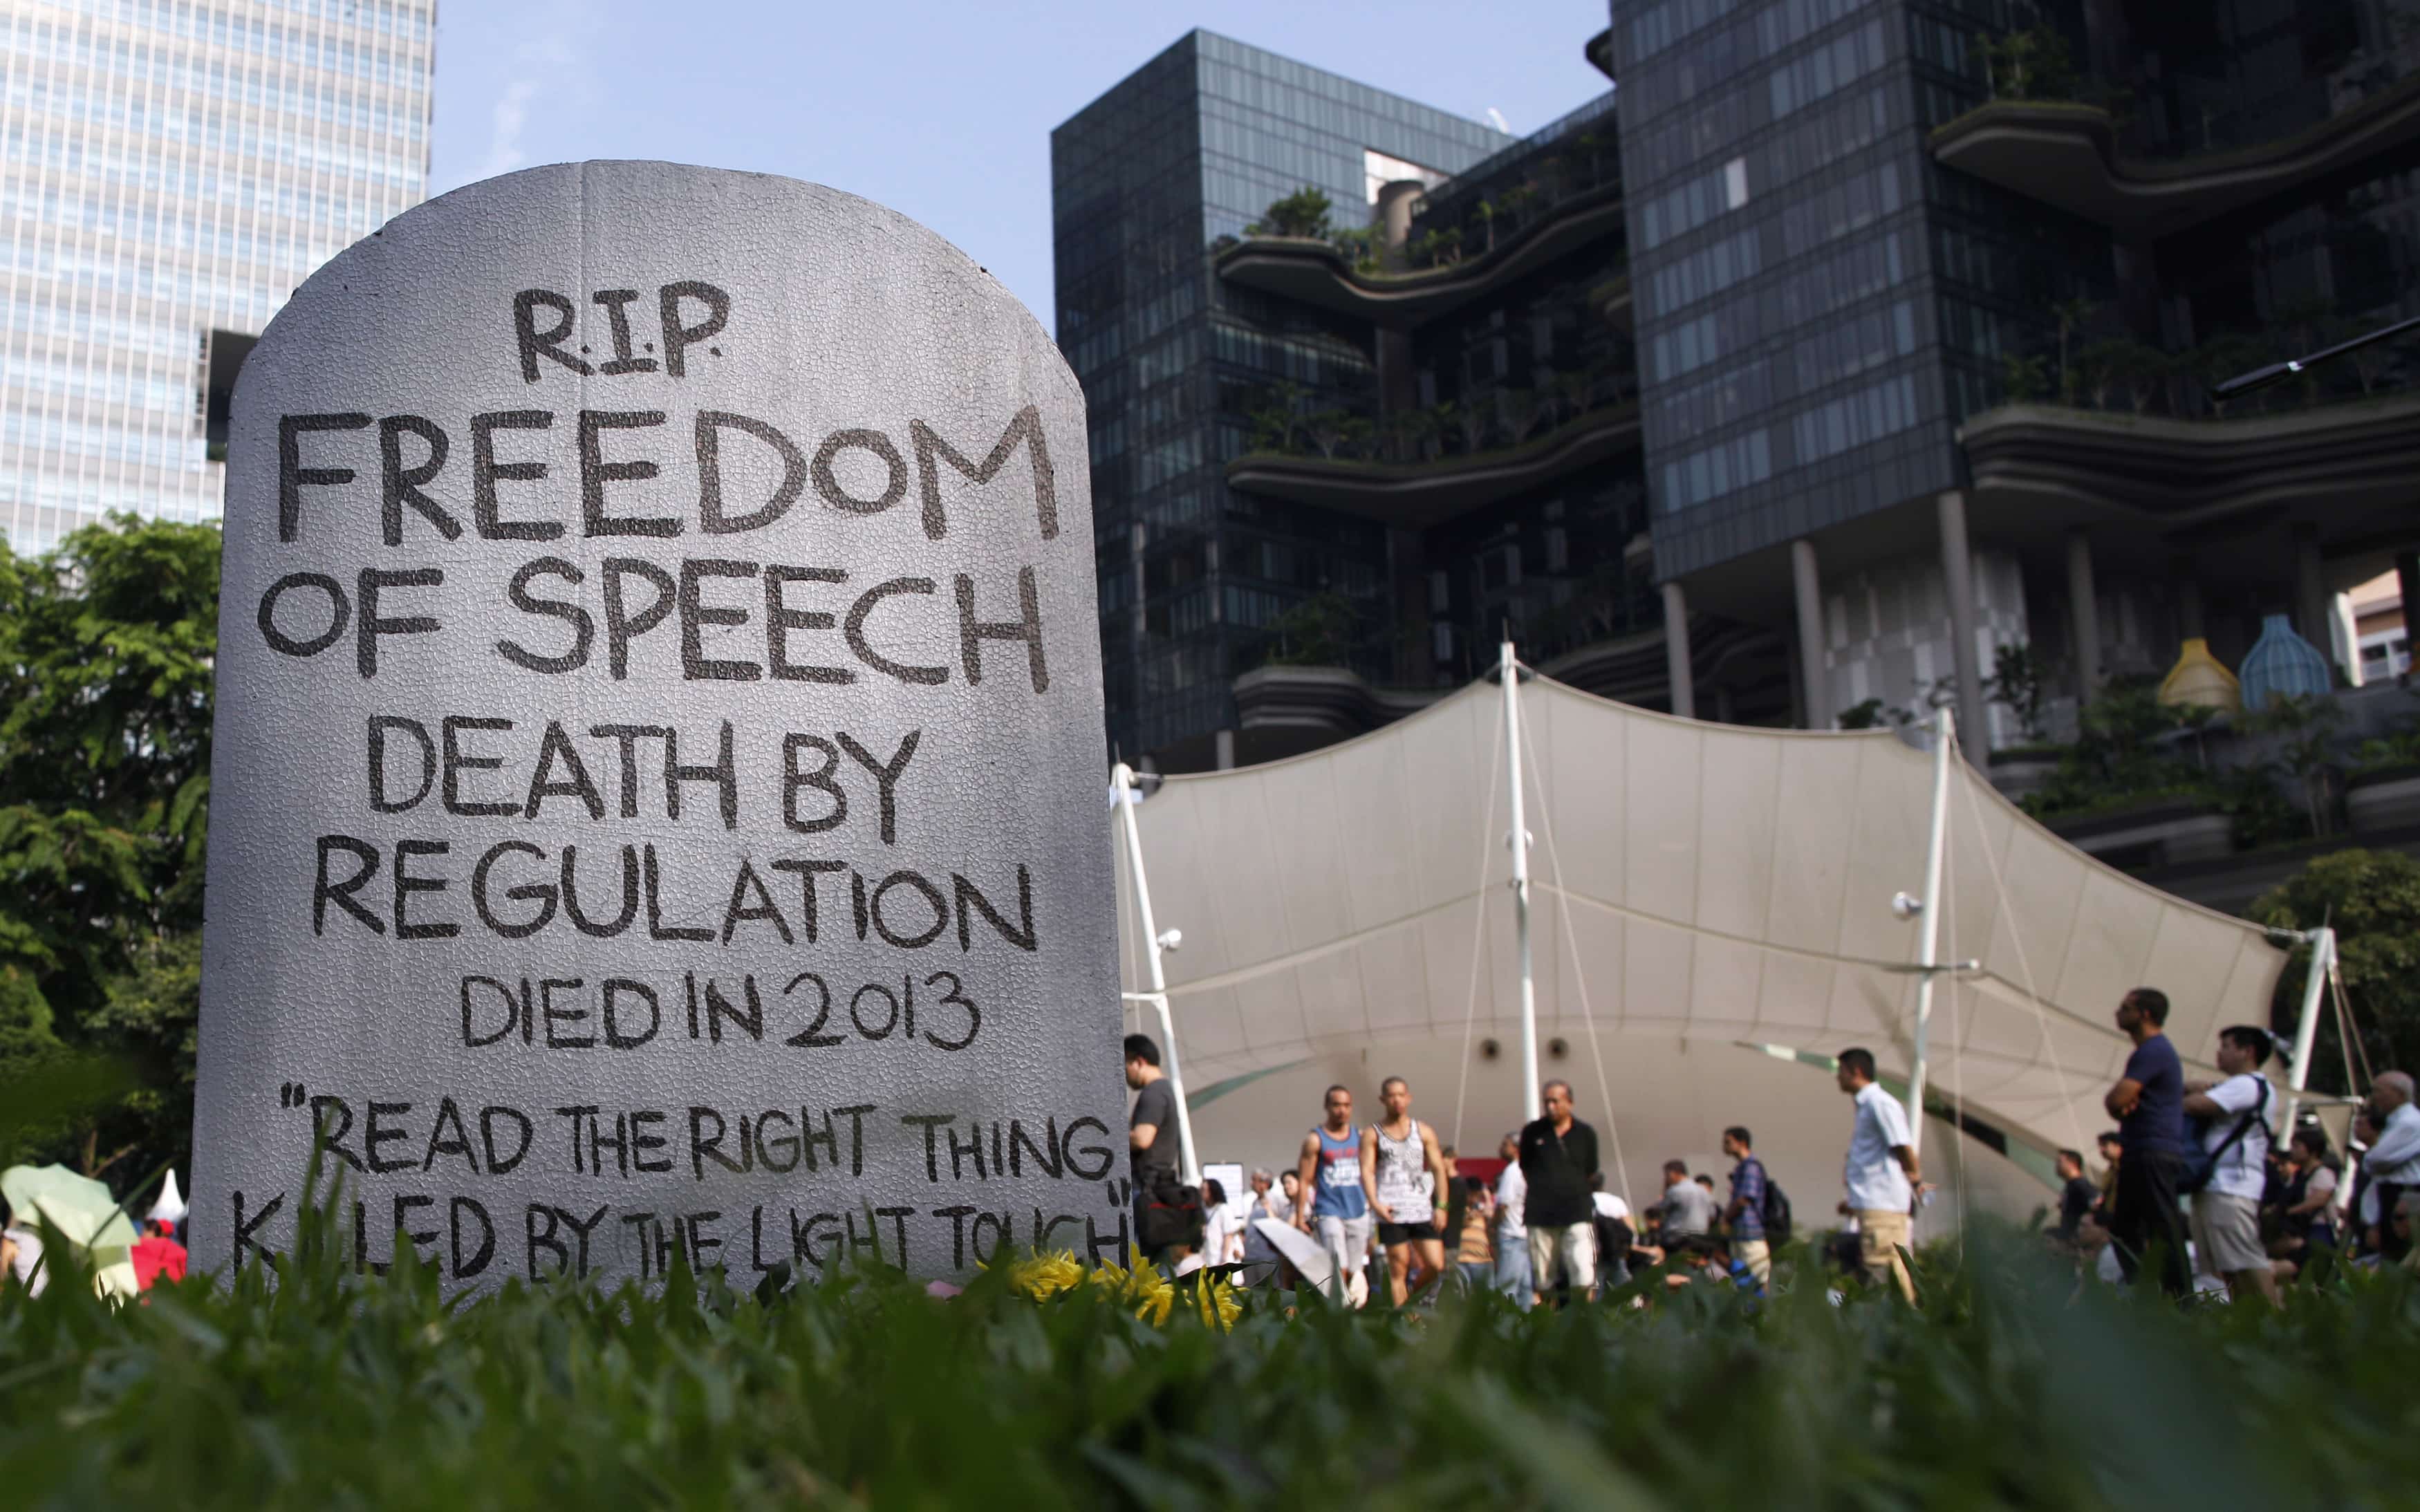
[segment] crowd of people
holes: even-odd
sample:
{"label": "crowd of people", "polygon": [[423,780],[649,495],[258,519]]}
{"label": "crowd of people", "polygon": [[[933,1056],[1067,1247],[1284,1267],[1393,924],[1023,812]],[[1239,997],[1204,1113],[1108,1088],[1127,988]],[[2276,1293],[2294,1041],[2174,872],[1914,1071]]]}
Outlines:
{"label": "crowd of people", "polygon": [[2378,1074],[2350,1128],[2362,1155],[2350,1180],[2326,1132],[2315,1122],[2302,1124],[2278,1143],[2276,1090],[2263,1072],[2276,1050],[2269,1031],[2248,1025],[2220,1031],[2215,1080],[2188,1079],[2165,1027],[2170,1005],[2158,990],[2140,987],[2121,1000],[2115,1021],[2135,1046],[2103,1104],[2119,1124],[2096,1141],[2104,1169],[2096,1182],[2078,1149],[2060,1151],[2061,1200],[2052,1242],[2105,1278],[2132,1283],[2146,1275],[2173,1297],[2216,1286],[2237,1300],[2278,1301],[2279,1288],[2339,1264],[2420,1268],[2411,1239],[2413,1216],[2420,1211],[2420,1113],[2411,1074],[2396,1070]]}
{"label": "crowd of people", "polygon": [[[1248,1192],[1230,1194],[1212,1180],[1197,1196],[1179,1180],[1172,1095],[1148,1035],[1126,1038],[1126,1081],[1138,1092],[1130,1126],[1136,1231],[1147,1255],[1180,1268],[1239,1266],[1248,1282],[1281,1286],[1331,1279],[1357,1304],[1382,1296],[1398,1305],[1450,1284],[1498,1290],[1524,1306],[1597,1295],[1655,1267],[1668,1288],[1707,1282],[1760,1295],[1774,1284],[1774,1252],[1792,1239],[1793,1211],[1742,1124],[1724,1130],[1725,1182],[1677,1159],[1664,1163],[1657,1200],[1637,1212],[1607,1185],[1593,1127],[1575,1116],[1571,1085],[1557,1079],[1542,1088],[1543,1116],[1501,1139],[1492,1178],[1466,1173],[1455,1150],[1412,1113],[1413,1088],[1399,1075],[1379,1085],[1380,1119],[1357,1124],[1352,1088],[1332,1085],[1291,1169],[1251,1171]],[[2410,1230],[2420,1203],[2420,1115],[2409,1073],[2381,1073],[2352,1128],[2364,1154],[2352,1178],[2315,1121],[2276,1142],[2279,1094],[2262,1072],[2275,1051],[2268,1031],[2240,1025],[2219,1034],[2216,1079],[2189,1081],[2164,1028],[2169,1004],[2157,989],[2127,993],[2114,1015],[2134,1048],[2104,1104],[2119,1125],[2101,1137],[2098,1180],[2077,1149],[2058,1152],[2061,1187],[2050,1242],[2085,1270],[2125,1285],[2146,1276],[2174,1296],[2222,1286],[2232,1298],[2276,1300],[2278,1285],[2336,1263],[2420,1266]],[[1931,1195],[1904,1104],[1878,1084],[1874,1056],[1854,1046],[1836,1057],[1836,1083],[1852,1103],[1838,1227],[1826,1250],[1844,1271],[1916,1301],[1908,1261],[1914,1221]]]}

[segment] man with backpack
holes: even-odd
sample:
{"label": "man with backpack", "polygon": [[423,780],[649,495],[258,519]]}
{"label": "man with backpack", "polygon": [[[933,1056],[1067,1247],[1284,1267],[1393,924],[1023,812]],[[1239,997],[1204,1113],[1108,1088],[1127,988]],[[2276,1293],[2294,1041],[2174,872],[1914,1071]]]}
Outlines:
{"label": "man with backpack", "polygon": [[1753,1273],[1759,1288],[1769,1288],[1771,1280],[1771,1244],[1789,1242],[1790,1217],[1787,1199],[1772,1182],[1760,1159],[1753,1152],[1751,1133],[1745,1126],[1731,1126],[1723,1132],[1723,1153],[1736,1162],[1730,1178],[1730,1199],[1725,1212],[1732,1257]]}
{"label": "man with backpack", "polygon": [[1180,1261],[1189,1256],[1202,1240],[1202,1215],[1199,1189],[1184,1186],[1180,1178],[1180,1143],[1173,1088],[1163,1070],[1159,1047],[1150,1037],[1138,1033],[1125,1036],[1123,1046],[1126,1086],[1138,1094],[1130,1112],[1130,1165],[1136,1244],[1153,1263]]}
{"label": "man with backpack", "polygon": [[2186,1184],[2192,1191],[2191,1228],[2201,1266],[2223,1277],[2233,1301],[2256,1294],[2276,1306],[2278,1300],[2272,1266],[2259,1232],[2258,1209],[2263,1193],[2271,1133],[2268,1120],[2273,1101],[2269,1082],[2257,1072],[2270,1055],[2271,1036],[2256,1026],[2235,1026],[2222,1029],[2214,1057],[2225,1079],[2184,1084],[2183,1114],[2204,1121],[2200,1141],[2202,1159],[2187,1169]]}

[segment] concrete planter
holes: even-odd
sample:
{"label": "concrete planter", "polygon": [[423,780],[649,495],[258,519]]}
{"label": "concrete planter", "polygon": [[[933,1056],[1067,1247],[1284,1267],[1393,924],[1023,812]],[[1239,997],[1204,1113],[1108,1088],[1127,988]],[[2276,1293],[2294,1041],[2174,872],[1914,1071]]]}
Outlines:
{"label": "concrete planter", "polygon": [[2047,826],[2071,844],[2115,867],[2136,869],[2213,859],[2233,852],[2233,822],[2214,806],[2190,799],[2157,799],[2120,810],[2046,821]]}
{"label": "concrete planter", "polygon": [[2420,825],[2420,767],[2405,765],[2353,773],[2345,782],[2345,807],[2352,832],[2364,836]]}

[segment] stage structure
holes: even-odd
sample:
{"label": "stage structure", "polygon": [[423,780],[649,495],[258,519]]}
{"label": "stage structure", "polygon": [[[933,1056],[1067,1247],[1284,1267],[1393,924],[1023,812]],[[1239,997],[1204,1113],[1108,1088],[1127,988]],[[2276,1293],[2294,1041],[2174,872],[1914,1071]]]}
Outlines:
{"label": "stage structure", "polygon": [[[2039,1200],[2053,1151],[2091,1147],[2109,1121],[2099,1103],[2131,1048],[2111,1017],[2126,989],[2156,985],[2173,1003],[2168,1030],[2192,1066],[2207,1072],[2223,1026],[2267,1023],[2288,939],[2160,892],[2071,848],[2006,800],[1957,753],[1947,710],[1916,731],[1792,732],[1680,719],[1594,698],[1519,668],[1509,644],[1497,675],[1376,733],[1289,761],[1216,774],[1117,781],[1122,935],[1129,1025],[1167,1038],[1190,1109],[1187,1159],[1288,1159],[1329,1079],[1348,1085],[1370,1116],[1383,1074],[1412,1075],[1419,1113],[1467,1156],[1491,1155],[1501,1132],[1534,1112],[1541,1079],[1572,1081],[1579,1112],[1608,1135],[1609,1180],[1645,1199],[1665,1157],[1714,1166],[1723,1126],[1745,1122],[1804,1215],[1819,1224],[1834,1203],[1850,1108],[1823,1070],[1852,1043],[1874,1051],[1887,1085],[1968,1137],[1927,1168],[1997,1182],[2001,1209]],[[2308,1044],[2277,1076],[2300,1090]]]}

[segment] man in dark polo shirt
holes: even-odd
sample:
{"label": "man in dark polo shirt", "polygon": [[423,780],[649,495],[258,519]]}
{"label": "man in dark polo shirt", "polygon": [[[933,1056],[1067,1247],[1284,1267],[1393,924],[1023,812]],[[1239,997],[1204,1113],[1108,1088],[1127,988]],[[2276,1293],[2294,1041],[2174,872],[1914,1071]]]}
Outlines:
{"label": "man in dark polo shirt", "polygon": [[2125,1280],[2133,1284],[2147,1258],[2157,1262],[2157,1281],[2171,1297],[2185,1297],[2192,1289],[2187,1231],[2180,1202],[2179,1183],[2184,1165],[2183,1078],[2180,1055],[2163,1030],[2170,1007],[2164,994],[2149,987],[2129,991],[2115,1012],[2116,1024],[2135,1044],[2121,1076],[2103,1099],[2106,1112],[2119,1119],[2122,1150],[2110,1230]]}
{"label": "man in dark polo shirt", "polygon": [[1547,1082],[1541,1095],[1545,1115],[1525,1126],[1519,1137],[1518,1160],[1527,1189],[1524,1213],[1534,1284],[1540,1296],[1564,1300],[1566,1287],[1585,1300],[1595,1282],[1592,1180],[1599,1172],[1596,1136],[1590,1125],[1574,1119],[1572,1092],[1567,1081]]}

